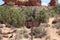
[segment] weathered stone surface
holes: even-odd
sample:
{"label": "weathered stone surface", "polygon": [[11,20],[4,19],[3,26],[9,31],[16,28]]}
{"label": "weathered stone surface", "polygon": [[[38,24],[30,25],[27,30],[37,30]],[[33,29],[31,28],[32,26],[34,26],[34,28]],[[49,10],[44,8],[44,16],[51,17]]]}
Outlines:
{"label": "weathered stone surface", "polygon": [[20,5],[29,6],[40,6],[41,4],[41,0],[25,0],[27,1],[21,0],[22,1],[18,0],[4,0],[4,1],[6,4],[10,2],[14,2],[16,4],[14,5],[22,6]]}
{"label": "weathered stone surface", "polygon": [[31,5],[34,6],[41,6],[41,0],[30,0]]}
{"label": "weathered stone surface", "polygon": [[49,6],[56,6],[58,4],[58,0],[51,0],[49,4]]}

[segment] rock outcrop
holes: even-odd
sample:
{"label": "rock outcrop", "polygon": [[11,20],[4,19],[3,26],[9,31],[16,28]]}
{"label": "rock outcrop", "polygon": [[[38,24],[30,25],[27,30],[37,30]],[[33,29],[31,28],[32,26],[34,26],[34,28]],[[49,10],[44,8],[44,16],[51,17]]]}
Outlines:
{"label": "rock outcrop", "polygon": [[19,0],[3,0],[5,3],[6,4],[10,2],[12,2],[16,5],[21,6],[21,5],[26,6],[40,6],[41,4],[41,0],[25,0],[27,1]]}
{"label": "rock outcrop", "polygon": [[49,6],[56,6],[58,4],[58,0],[51,0],[49,4]]}

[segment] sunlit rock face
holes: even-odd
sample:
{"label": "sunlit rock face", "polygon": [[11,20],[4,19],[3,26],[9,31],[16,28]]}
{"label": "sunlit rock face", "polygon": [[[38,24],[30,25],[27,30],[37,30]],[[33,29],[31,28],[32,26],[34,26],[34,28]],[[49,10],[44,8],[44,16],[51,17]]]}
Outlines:
{"label": "sunlit rock face", "polygon": [[6,3],[11,2],[16,2],[18,0],[2,0]]}
{"label": "sunlit rock face", "polygon": [[10,2],[14,2],[16,4],[14,5],[22,6],[20,5],[29,6],[41,6],[41,0],[3,0],[5,3],[6,4]]}
{"label": "sunlit rock face", "polygon": [[23,2],[25,2],[30,0],[17,0]]}
{"label": "sunlit rock face", "polygon": [[51,0],[49,4],[49,6],[56,6],[58,4],[58,0]]}
{"label": "sunlit rock face", "polygon": [[34,6],[41,6],[41,0],[30,0],[31,5]]}

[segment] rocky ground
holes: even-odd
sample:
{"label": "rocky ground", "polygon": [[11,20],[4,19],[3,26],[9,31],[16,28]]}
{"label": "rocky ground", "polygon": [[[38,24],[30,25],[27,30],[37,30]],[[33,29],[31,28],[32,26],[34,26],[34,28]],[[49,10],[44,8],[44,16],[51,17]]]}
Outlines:
{"label": "rocky ground", "polygon": [[[0,28],[0,40],[31,40],[31,36],[28,34],[31,32],[30,29],[26,28],[27,27],[19,28],[11,28],[5,27],[6,25],[5,24],[1,24],[2,26]],[[33,40],[60,40],[60,37],[57,32],[59,30],[57,29],[52,27],[52,21],[56,18],[50,18],[48,24],[51,26],[47,27],[46,28],[47,33],[46,31],[47,35],[41,38],[33,38]],[[25,38],[24,36],[25,34]]]}

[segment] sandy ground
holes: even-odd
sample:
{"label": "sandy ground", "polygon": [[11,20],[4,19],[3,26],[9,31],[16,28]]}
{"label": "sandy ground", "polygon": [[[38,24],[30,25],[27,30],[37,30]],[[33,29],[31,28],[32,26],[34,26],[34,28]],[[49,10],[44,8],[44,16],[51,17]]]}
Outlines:
{"label": "sandy ground", "polygon": [[49,35],[51,39],[49,40],[55,40],[53,39],[57,40],[60,40],[60,36],[55,32],[59,31],[55,28],[49,27],[47,31],[48,37]]}

